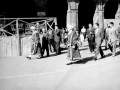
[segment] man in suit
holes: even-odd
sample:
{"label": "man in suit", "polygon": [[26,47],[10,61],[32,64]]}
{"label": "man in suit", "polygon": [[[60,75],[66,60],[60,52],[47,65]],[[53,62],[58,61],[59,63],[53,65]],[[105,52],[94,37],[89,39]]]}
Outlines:
{"label": "man in suit", "polygon": [[113,58],[114,57],[116,53],[116,49],[117,37],[117,30],[114,26],[114,23],[112,22],[110,22],[109,36],[108,45],[110,50],[111,50]]}
{"label": "man in suit", "polygon": [[54,36],[54,40],[55,50],[57,55],[61,53],[60,48],[60,31],[57,25],[55,27]]}
{"label": "man in suit", "polygon": [[50,51],[53,52],[55,51],[54,42],[53,30],[49,29],[48,32],[48,42]]}
{"label": "man in suit", "polygon": [[109,29],[110,27],[107,23],[107,27],[105,29],[105,50],[109,49],[108,48],[108,43],[109,33]]}
{"label": "man in suit", "polygon": [[95,32],[94,34],[95,28],[91,26],[93,25],[91,24],[87,25],[90,27],[87,29],[87,35],[88,41],[90,52],[90,53],[94,53],[95,45]]}
{"label": "man in suit", "polygon": [[119,46],[119,50],[120,48],[120,22],[119,25],[118,30],[118,34]]}
{"label": "man in suit", "polygon": [[43,56],[46,49],[47,54],[47,58],[49,56],[49,52],[48,43],[48,36],[47,29],[46,31],[43,27],[43,29],[42,42],[42,56]]}
{"label": "man in suit", "polygon": [[104,58],[105,56],[102,49],[101,50],[101,45],[103,40],[101,39],[103,39],[102,35],[103,37],[102,33],[103,34],[101,29],[99,28],[99,24],[97,23],[95,23],[95,26],[94,26],[96,30],[95,31],[95,41],[96,47],[95,52],[95,56],[94,60],[97,60],[97,56],[98,56],[100,52],[101,58]]}

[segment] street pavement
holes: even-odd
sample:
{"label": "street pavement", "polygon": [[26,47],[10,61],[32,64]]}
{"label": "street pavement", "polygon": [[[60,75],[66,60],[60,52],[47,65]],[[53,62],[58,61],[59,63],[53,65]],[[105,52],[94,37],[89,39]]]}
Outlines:
{"label": "street pavement", "polygon": [[[53,52],[50,57],[40,58],[42,59],[36,59],[37,56],[32,56],[34,57],[30,60],[28,59],[24,56],[10,57],[0,58],[0,90],[120,90],[120,50],[118,47],[117,50],[117,55],[114,57],[112,57],[110,50],[104,50],[104,52],[106,56],[106,58],[100,59],[100,55],[99,54],[98,59],[99,60],[95,61],[93,59],[94,54],[89,54],[89,50],[88,47],[87,42],[85,42],[85,46],[80,48],[81,57],[81,61],[77,61],[72,64],[68,65],[66,64],[70,62],[70,61],[66,59],[67,54],[67,50],[63,50],[61,55],[55,56]],[[103,45],[104,47],[104,42]]]}

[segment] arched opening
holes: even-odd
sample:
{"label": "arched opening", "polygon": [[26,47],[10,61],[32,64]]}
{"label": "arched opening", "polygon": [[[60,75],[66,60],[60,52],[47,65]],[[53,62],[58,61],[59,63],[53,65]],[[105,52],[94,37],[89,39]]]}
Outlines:
{"label": "arched opening", "polygon": [[78,11],[78,18],[79,26],[79,30],[81,30],[81,27],[84,26],[88,26],[89,23],[93,23],[93,18],[96,7],[96,4],[94,0],[82,0],[79,2]]}
{"label": "arched opening", "polygon": [[67,0],[49,0],[47,3],[47,8],[46,13],[47,17],[57,17],[57,23],[59,28],[62,29],[60,28],[65,28],[66,26],[66,21],[67,13],[68,5]]}
{"label": "arched opening", "polygon": [[115,19],[115,15],[118,9],[118,1],[116,0],[108,0],[105,5],[104,12],[104,18],[107,19]]}

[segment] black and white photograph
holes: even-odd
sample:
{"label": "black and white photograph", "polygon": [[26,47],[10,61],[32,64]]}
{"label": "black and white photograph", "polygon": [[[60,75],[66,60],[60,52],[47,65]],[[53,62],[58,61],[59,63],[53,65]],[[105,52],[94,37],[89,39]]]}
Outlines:
{"label": "black and white photograph", "polygon": [[0,90],[120,90],[120,0],[0,0]]}

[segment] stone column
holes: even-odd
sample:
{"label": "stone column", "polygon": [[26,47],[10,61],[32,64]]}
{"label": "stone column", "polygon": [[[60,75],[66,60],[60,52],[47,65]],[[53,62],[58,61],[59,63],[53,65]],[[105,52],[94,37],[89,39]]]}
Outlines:
{"label": "stone column", "polygon": [[94,15],[93,20],[93,25],[98,22],[99,16],[99,10],[97,5]]}
{"label": "stone column", "polygon": [[120,19],[120,4],[119,4],[117,12],[115,16],[115,19]]}
{"label": "stone column", "polygon": [[99,5],[99,26],[103,31],[104,27],[104,10],[103,5]]}
{"label": "stone column", "polygon": [[68,6],[67,17],[67,24],[75,25],[77,30],[78,30],[78,3],[71,1],[73,2],[68,2]]}

